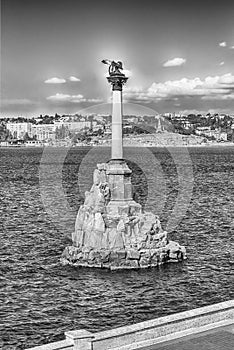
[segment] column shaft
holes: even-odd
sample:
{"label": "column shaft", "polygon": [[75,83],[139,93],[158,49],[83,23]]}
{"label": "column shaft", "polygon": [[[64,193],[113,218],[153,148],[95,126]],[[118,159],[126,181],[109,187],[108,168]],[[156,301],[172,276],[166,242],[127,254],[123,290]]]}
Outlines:
{"label": "column shaft", "polygon": [[123,157],[123,149],[122,128],[122,91],[116,90],[113,91],[112,112],[112,159],[122,159]]}

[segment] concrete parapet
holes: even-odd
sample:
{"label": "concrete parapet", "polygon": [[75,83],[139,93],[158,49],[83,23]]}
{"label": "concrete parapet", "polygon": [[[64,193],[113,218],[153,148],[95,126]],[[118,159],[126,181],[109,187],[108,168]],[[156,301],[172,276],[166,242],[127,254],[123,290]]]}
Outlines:
{"label": "concrete parapet", "polygon": [[210,329],[234,323],[234,300],[226,302],[179,313],[143,322],[133,325],[118,328],[113,330],[97,333],[95,335],[95,339],[93,343],[93,350],[108,350],[112,349],[125,350],[132,350],[147,346],[153,345],[165,341],[182,337],[186,335],[198,333]]}
{"label": "concrete parapet", "polygon": [[118,350],[133,350],[167,341],[202,332],[227,325],[234,324],[234,300],[220,303],[175,314],[151,320],[138,323],[133,325],[117,328],[112,330],[95,333],[91,333],[83,330],[70,331],[65,333],[66,337],[65,341],[40,346],[27,350]]}
{"label": "concrete parapet", "polygon": [[26,350],[74,350],[73,342],[71,340],[65,339],[67,340],[64,340],[47,344],[25,349]]}
{"label": "concrete parapet", "polygon": [[69,341],[71,340],[74,345],[72,349],[75,350],[91,350],[93,349],[92,344],[93,339],[94,341],[95,335],[85,330],[74,330],[76,331],[71,331],[65,332],[66,339]]}

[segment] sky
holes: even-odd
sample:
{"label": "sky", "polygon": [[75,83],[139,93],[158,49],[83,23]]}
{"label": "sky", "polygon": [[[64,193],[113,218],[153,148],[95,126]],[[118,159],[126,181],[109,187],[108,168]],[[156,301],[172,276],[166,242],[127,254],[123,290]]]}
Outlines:
{"label": "sky", "polygon": [[106,80],[107,67],[101,63],[101,59],[121,60],[129,78],[123,92],[124,104],[130,106],[133,112],[151,110],[160,113],[170,112],[193,113],[221,112],[234,114],[234,0],[173,1],[163,0],[126,1],[119,0],[115,2],[103,0],[96,1],[86,0],[1,0],[1,116],[37,116],[41,114],[70,114],[82,111],[110,110],[111,89]]}

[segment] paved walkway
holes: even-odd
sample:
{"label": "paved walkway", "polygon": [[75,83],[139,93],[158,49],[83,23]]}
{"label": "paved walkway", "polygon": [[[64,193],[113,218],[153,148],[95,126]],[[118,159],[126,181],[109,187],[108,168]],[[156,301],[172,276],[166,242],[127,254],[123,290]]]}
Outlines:
{"label": "paved walkway", "polygon": [[234,324],[230,326],[221,327],[211,330],[205,332],[199,333],[170,341],[165,342],[152,346],[142,348],[139,350],[234,350]]}

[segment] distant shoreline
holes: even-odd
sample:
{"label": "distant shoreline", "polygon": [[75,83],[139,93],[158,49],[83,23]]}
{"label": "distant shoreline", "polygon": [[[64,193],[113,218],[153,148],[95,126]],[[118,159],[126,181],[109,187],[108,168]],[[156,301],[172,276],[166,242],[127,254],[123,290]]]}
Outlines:
{"label": "distant shoreline", "polygon": [[[155,145],[139,144],[133,145],[135,144],[129,145],[122,145],[125,147],[139,148],[137,147],[146,148],[162,148],[166,147],[181,148],[201,148],[222,147],[234,147],[234,143],[213,143],[211,144],[197,144],[191,145],[193,144],[187,145],[182,144],[180,145],[169,144],[167,145]],[[103,147],[111,147],[111,144],[105,145],[106,144],[102,144],[98,145],[72,145],[74,146],[68,145],[53,145],[33,146],[0,146],[0,149],[29,149],[48,148],[46,147],[55,148],[91,148],[98,147],[96,148]]]}

